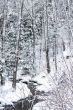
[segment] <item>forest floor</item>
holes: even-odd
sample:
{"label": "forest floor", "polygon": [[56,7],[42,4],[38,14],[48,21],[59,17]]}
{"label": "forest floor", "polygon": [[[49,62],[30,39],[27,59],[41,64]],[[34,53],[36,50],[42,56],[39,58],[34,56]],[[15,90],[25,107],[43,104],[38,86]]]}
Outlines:
{"label": "forest floor", "polygon": [[[45,73],[44,71],[32,78],[32,82],[37,84],[35,84],[36,88],[36,92],[39,91],[39,93],[38,94],[34,94],[38,97],[39,101],[40,99],[42,100],[44,100],[38,103],[33,106],[33,110],[44,110],[48,110],[48,105],[51,102],[48,102],[48,104],[46,102],[48,97],[49,99],[50,95],[52,98],[55,90],[56,92],[56,89],[58,85],[62,75],[65,73],[69,73],[67,72],[71,71],[71,67],[73,60],[72,56],[69,55],[69,52],[65,51],[62,55],[58,55],[57,58],[57,62],[58,66],[57,67],[57,72],[55,69],[54,63],[52,58],[50,59],[50,63],[51,71],[48,75],[46,71]],[[12,87],[12,83],[11,78],[7,79],[6,78],[5,85],[1,86],[0,89],[0,110],[2,110],[3,106],[6,105],[12,105],[13,107],[13,102],[16,102],[21,99],[31,96],[32,94],[27,84],[25,83],[28,82],[31,80],[31,76],[27,75],[24,76],[24,78],[21,74],[17,77],[18,79],[18,81],[16,85],[16,89],[15,91]],[[20,70],[19,72],[21,73]],[[45,108],[46,106],[46,109]]]}

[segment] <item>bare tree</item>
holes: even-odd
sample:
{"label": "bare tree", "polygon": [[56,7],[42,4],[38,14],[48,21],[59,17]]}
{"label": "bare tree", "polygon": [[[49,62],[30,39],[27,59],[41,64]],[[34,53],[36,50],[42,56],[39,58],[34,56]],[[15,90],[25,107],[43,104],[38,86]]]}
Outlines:
{"label": "bare tree", "polygon": [[46,11],[45,9],[46,13],[45,11],[46,15],[46,19],[45,17],[46,21],[45,28],[46,26],[45,31],[45,38],[46,36],[45,43],[46,54],[46,58],[47,68],[47,72],[49,73],[50,72],[50,68],[49,55],[49,37],[48,33],[49,29],[48,31],[48,24],[49,26],[48,21],[48,1],[46,0],[45,5],[46,9],[45,7]]}
{"label": "bare tree", "polygon": [[19,19],[18,24],[19,22],[18,27],[18,32],[16,44],[16,49],[15,62],[15,66],[13,72],[13,85],[12,83],[13,88],[16,88],[16,80],[18,67],[19,55],[19,45],[21,33],[21,24],[22,16],[23,8],[24,0],[22,0],[20,6],[21,4],[20,9]]}
{"label": "bare tree", "polygon": [[33,0],[31,0],[32,6],[32,30],[33,42],[33,72],[35,69],[35,38],[34,25],[34,9],[33,4]]}
{"label": "bare tree", "polygon": [[2,17],[0,19],[0,28],[1,42],[1,66],[0,71],[1,81],[1,85],[5,84],[4,83],[4,81],[3,74],[5,69],[4,66],[4,61],[5,63],[4,59],[5,61],[4,56],[4,43],[5,31],[6,17],[7,12],[6,9],[7,1],[5,0],[3,2],[3,6]]}
{"label": "bare tree", "polygon": [[53,19],[54,29],[53,42],[53,46],[54,50],[53,51],[53,55],[55,64],[55,68],[57,72],[57,19],[56,6],[56,1],[54,0],[52,1],[53,11]]}

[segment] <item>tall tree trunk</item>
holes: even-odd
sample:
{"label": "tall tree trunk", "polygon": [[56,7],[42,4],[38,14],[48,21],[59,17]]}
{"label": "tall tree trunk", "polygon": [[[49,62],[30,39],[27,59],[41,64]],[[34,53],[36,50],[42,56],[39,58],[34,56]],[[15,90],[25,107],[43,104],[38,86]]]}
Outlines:
{"label": "tall tree trunk", "polygon": [[73,49],[72,50],[73,46],[72,47],[73,43],[73,40],[72,31],[69,19],[70,19],[70,10],[71,12],[70,5],[70,1],[68,0],[67,1],[67,5],[68,3],[67,7],[65,3],[66,1],[63,1],[64,8],[65,12],[67,25],[68,29],[68,35],[69,33],[68,37],[69,43],[68,42],[69,45],[71,54],[73,55],[72,51]]}
{"label": "tall tree trunk", "polygon": [[53,36],[54,41],[53,39],[53,44],[54,48],[53,53],[55,65],[56,72],[57,70],[57,57],[56,59],[57,55],[56,57],[57,53],[57,44],[56,39],[56,35]]}
{"label": "tall tree trunk", "polygon": [[[2,67],[0,72],[1,74],[1,85],[3,85],[3,74],[4,70],[3,65],[3,48],[4,50],[3,46],[4,42],[3,33],[3,26],[2,27],[1,33],[2,43],[1,53],[2,55],[1,59]],[[3,23],[4,25],[4,17],[3,19]]]}
{"label": "tall tree trunk", "polygon": [[4,42],[5,32],[5,28],[6,20],[5,22],[6,15],[6,11],[5,7],[7,2],[5,1],[7,0],[4,0],[3,13],[1,20],[1,25],[2,23],[1,27],[1,31],[0,29],[1,33],[1,65],[2,63],[0,70],[1,81],[1,85],[5,84],[4,83],[3,73],[5,69],[4,66],[4,61],[5,63],[4,59],[5,61],[4,56]]}
{"label": "tall tree trunk", "polygon": [[40,53],[39,66],[39,72],[40,70],[41,64],[40,66],[42,57],[43,52],[42,54],[43,48],[43,32],[44,24],[43,26],[44,22],[43,19],[44,21],[43,16],[42,14],[42,20],[40,21],[41,23],[41,29],[40,42]]}
{"label": "tall tree trunk", "polygon": [[65,51],[65,43],[62,39],[63,51]]}
{"label": "tall tree trunk", "polygon": [[46,31],[45,29],[46,33],[45,31],[46,36],[45,34],[46,39],[45,43],[46,47],[46,59],[47,69],[47,73],[50,73],[50,69],[49,56],[49,42],[48,29],[48,24],[49,26],[48,21],[48,1],[46,0],[45,7],[46,5]]}
{"label": "tall tree trunk", "polygon": [[18,32],[16,45],[16,49],[15,62],[15,66],[13,72],[13,85],[12,83],[13,88],[17,89],[16,88],[16,83],[17,71],[18,66],[19,54],[19,43],[21,32],[21,22],[22,16],[23,6],[24,0],[22,0],[21,3],[21,7],[19,17],[19,19]]}
{"label": "tall tree trunk", "polygon": [[54,51],[53,54],[55,65],[55,69],[57,72],[57,19],[56,6],[56,1],[54,0],[52,1],[53,9],[53,17],[54,29],[53,42],[53,44],[54,48],[53,46],[54,50],[52,51]]}
{"label": "tall tree trunk", "polygon": [[32,1],[32,30],[33,42],[33,73],[35,70],[35,38],[34,25],[34,13],[33,4],[33,0]]}

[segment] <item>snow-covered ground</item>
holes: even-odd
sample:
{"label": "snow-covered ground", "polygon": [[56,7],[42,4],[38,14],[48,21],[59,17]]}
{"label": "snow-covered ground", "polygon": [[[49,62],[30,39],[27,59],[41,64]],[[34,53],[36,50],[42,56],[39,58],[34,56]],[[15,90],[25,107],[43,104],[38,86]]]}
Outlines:
{"label": "snow-covered ground", "polygon": [[26,84],[21,83],[21,82],[16,84],[16,89],[15,91],[12,87],[12,82],[7,80],[6,79],[5,85],[1,86],[0,87],[0,98],[1,106],[4,105],[8,104],[12,105],[13,103],[11,102],[14,102],[19,101],[17,100],[24,98],[29,96],[27,95],[31,95],[30,91],[27,86]]}
{"label": "snow-covered ground", "polygon": [[33,108],[33,110],[50,110],[46,103],[46,101],[42,101],[44,102],[37,103]]}

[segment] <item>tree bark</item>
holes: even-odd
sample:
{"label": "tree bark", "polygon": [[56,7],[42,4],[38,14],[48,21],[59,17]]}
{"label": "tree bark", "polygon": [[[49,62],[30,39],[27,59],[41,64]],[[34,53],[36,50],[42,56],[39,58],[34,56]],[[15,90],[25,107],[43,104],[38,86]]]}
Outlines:
{"label": "tree bark", "polygon": [[16,45],[16,49],[15,62],[15,67],[13,71],[13,84],[12,85],[15,90],[16,88],[16,83],[17,71],[18,66],[19,54],[19,43],[21,32],[21,22],[22,16],[23,6],[24,0],[22,0],[21,5],[20,13],[19,18],[19,22],[18,33]]}
{"label": "tree bark", "polygon": [[46,7],[46,34],[45,32],[46,36],[45,35],[46,39],[46,44],[45,42],[46,48],[46,59],[47,69],[47,73],[50,73],[50,69],[49,56],[49,41],[48,28],[48,24],[49,26],[48,21],[48,1],[46,0],[46,5],[45,3]]}

